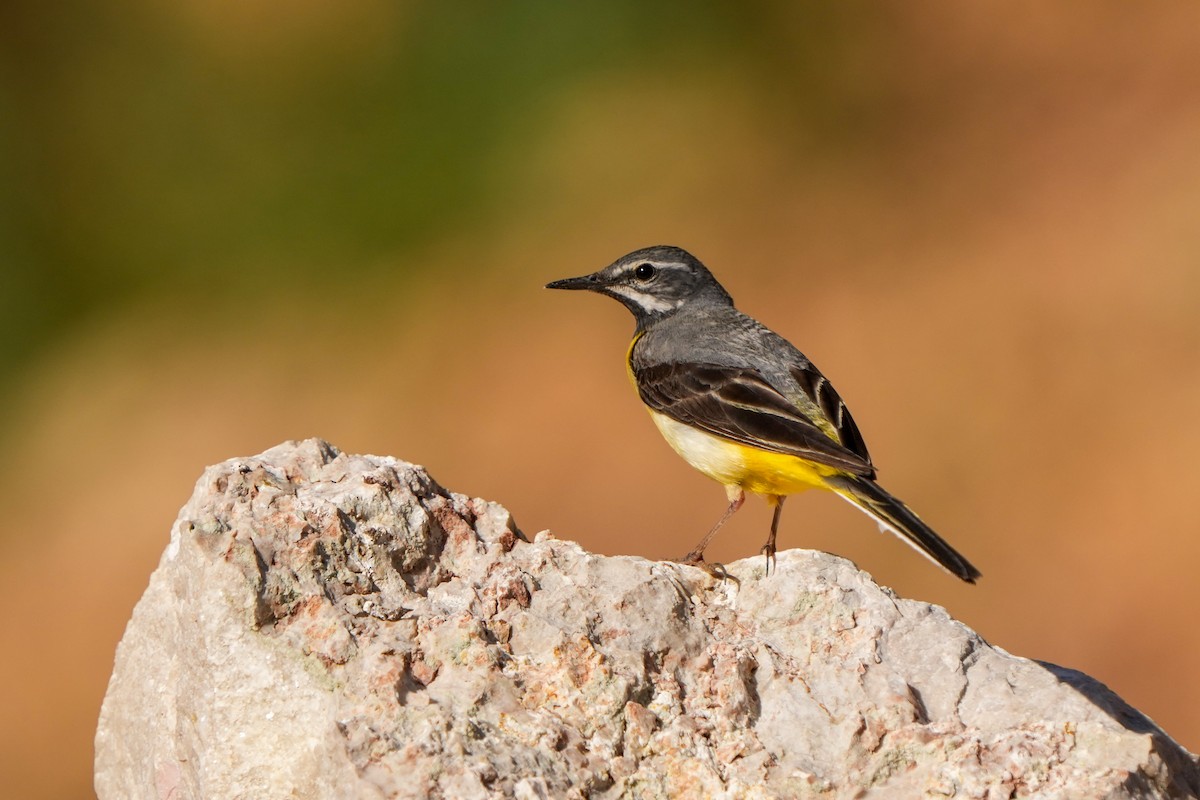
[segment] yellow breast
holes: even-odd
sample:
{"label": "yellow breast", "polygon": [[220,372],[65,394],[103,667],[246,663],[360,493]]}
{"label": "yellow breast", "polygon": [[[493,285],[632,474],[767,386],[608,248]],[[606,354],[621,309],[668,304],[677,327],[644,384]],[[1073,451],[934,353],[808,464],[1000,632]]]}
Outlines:
{"label": "yellow breast", "polygon": [[824,478],[838,473],[836,469],[794,456],[761,450],[734,442],[693,428],[651,409],[650,416],[671,447],[692,466],[711,478],[727,486],[736,486],[748,491],[761,494],[785,496],[812,488],[828,488]]}

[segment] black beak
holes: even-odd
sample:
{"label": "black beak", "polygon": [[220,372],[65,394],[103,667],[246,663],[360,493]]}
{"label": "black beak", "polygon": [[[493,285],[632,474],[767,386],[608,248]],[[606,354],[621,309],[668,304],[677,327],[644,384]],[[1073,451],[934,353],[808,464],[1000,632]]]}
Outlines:
{"label": "black beak", "polygon": [[547,284],[545,288],[553,289],[576,290],[595,290],[599,288],[600,283],[594,275],[583,276],[558,280]]}

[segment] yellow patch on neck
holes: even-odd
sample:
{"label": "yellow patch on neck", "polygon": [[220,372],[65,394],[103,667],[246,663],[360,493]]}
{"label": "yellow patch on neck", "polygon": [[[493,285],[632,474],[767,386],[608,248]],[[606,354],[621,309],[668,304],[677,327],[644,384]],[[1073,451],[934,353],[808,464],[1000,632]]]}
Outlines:
{"label": "yellow patch on neck", "polygon": [[645,331],[641,331],[635,334],[628,348],[626,355],[626,359],[627,373],[631,383],[633,384],[636,391],[636,379],[633,372],[632,363],[632,354],[634,348],[640,339],[645,333]]}

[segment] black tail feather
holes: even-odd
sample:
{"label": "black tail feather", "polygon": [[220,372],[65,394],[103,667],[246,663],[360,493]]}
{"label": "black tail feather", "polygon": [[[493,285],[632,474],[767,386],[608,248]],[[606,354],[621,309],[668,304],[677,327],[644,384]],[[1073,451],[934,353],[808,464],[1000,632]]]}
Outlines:
{"label": "black tail feather", "polygon": [[829,483],[838,493],[875,519],[882,526],[895,533],[925,556],[964,581],[973,584],[982,574],[950,545],[938,535],[901,501],[891,495],[871,479],[846,475],[829,478]]}

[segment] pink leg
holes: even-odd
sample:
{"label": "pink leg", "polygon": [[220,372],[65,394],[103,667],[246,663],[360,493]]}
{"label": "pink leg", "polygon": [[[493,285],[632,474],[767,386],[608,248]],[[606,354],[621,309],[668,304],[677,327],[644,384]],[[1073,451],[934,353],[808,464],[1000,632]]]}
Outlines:
{"label": "pink leg", "polygon": [[687,564],[699,564],[704,561],[703,552],[718,531],[745,502],[745,492],[739,487],[727,485],[726,489],[730,504],[722,516],[714,526],[697,545],[693,550],[683,557],[680,561]]}
{"label": "pink leg", "polygon": [[774,511],[770,531],[769,538],[760,551],[766,556],[766,575],[770,575],[771,569],[775,560],[777,531],[782,509],[783,502],[787,497],[778,495],[773,495],[768,497],[768,501],[774,506]]}

